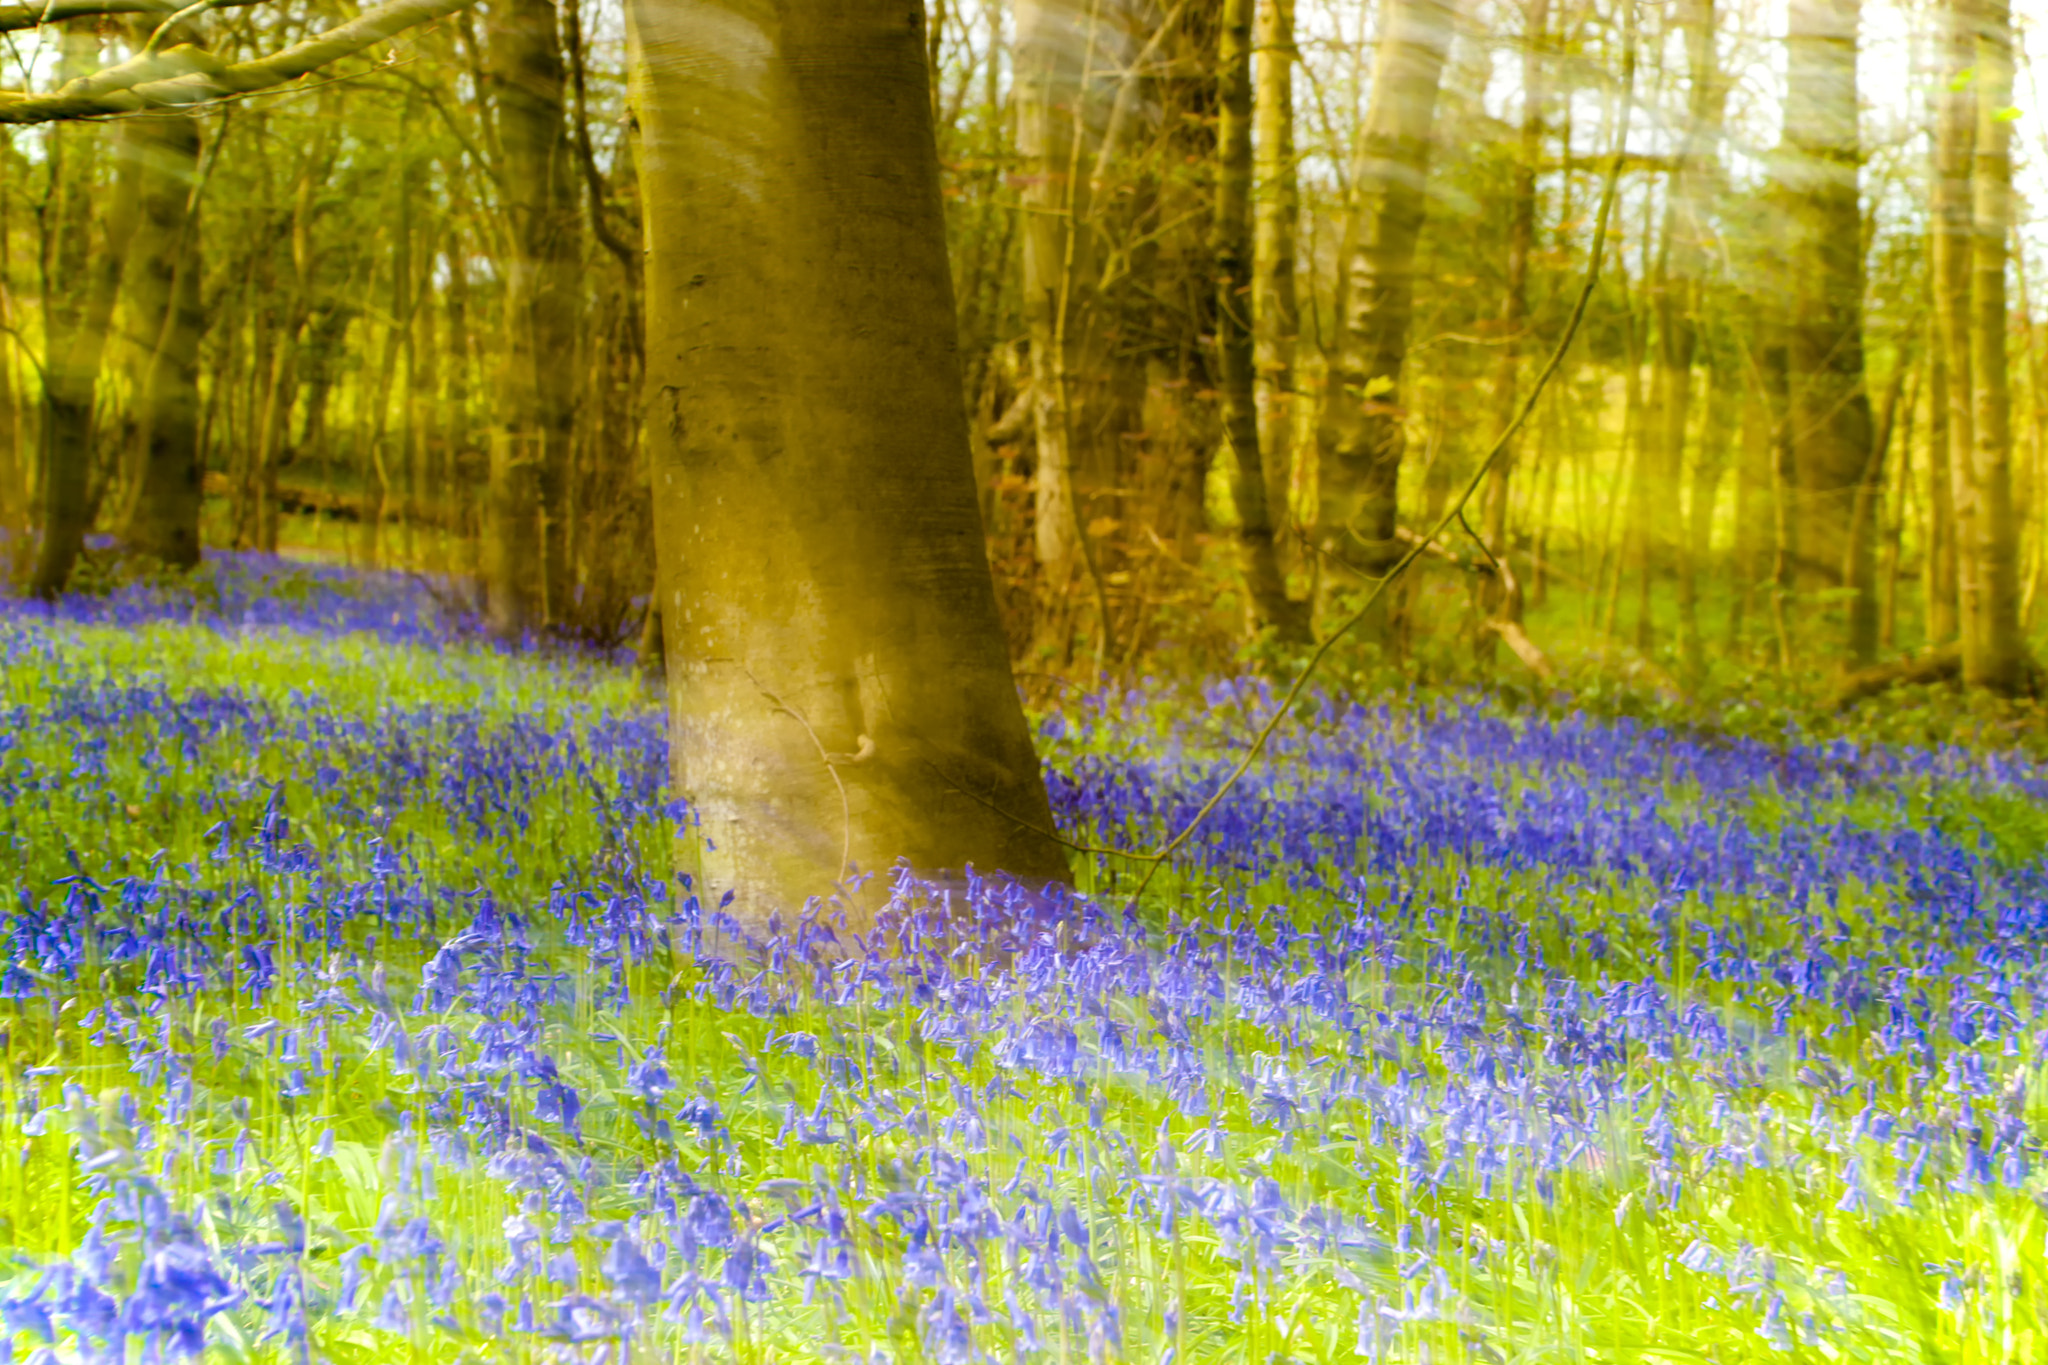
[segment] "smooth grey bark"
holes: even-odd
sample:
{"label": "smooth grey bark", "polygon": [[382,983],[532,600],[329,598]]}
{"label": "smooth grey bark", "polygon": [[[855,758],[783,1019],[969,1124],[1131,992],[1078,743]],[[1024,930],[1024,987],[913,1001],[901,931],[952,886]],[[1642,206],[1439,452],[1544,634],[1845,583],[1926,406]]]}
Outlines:
{"label": "smooth grey bark", "polygon": [[[922,7],[883,0],[632,0],[629,66],[647,239],[647,437],[652,461],[674,784],[695,816],[678,852],[708,907],[731,891],[736,916],[750,928],[902,860],[923,873],[1002,870],[1041,882],[1069,875],[1009,667],[977,514],[931,115]],[[853,896],[856,923],[875,890]]]}

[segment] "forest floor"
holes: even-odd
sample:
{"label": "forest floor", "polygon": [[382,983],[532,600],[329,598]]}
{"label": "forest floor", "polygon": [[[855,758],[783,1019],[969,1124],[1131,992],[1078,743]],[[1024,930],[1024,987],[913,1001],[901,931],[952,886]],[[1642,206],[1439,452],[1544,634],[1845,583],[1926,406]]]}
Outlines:
{"label": "forest floor", "polygon": [[[111,1361],[202,1350],[230,1360],[1007,1361],[2037,1360],[2048,1347],[2043,953],[2048,937],[2048,767],[2008,750],[1702,730],[1464,697],[1309,705],[1137,907],[1105,863],[1059,908],[990,885],[946,906],[907,883],[860,956],[833,956],[808,920],[743,969],[694,954],[706,913],[662,872],[671,832],[659,707],[629,668],[487,645],[402,580],[223,556],[189,589],[0,605],[0,835],[10,882],[0,914],[0,1338],[15,1359]],[[1198,805],[1273,694],[1257,680],[1078,696],[1036,720],[1062,827],[1085,841],[1145,846]]]}

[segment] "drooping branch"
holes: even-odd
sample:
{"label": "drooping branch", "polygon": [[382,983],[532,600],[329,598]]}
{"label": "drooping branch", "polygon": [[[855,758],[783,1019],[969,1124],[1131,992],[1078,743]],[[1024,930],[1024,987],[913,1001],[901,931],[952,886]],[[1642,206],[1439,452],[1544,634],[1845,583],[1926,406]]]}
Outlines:
{"label": "drooping branch", "polygon": [[[0,32],[14,32],[72,19],[116,15],[170,15],[183,8],[183,0],[52,0],[47,4],[0,4]],[[264,0],[216,0],[210,8],[235,8],[264,3]]]}
{"label": "drooping branch", "polygon": [[262,59],[231,64],[188,44],[158,53],[146,53],[70,82],[48,95],[0,94],[0,124],[35,124],[193,105],[282,86],[412,28],[464,9],[475,0],[388,0],[351,20]]}

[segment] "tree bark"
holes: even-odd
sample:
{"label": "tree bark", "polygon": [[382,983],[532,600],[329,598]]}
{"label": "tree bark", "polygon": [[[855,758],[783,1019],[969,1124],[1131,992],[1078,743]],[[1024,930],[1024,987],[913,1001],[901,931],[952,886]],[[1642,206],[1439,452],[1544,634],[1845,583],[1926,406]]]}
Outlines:
{"label": "tree bark", "polygon": [[2009,0],[1953,0],[1973,29],[1976,116],[1971,175],[1972,240],[1969,258],[1968,343],[1972,429],[1968,446],[1955,445],[1962,676],[1965,685],[2014,692],[2027,682],[2028,664],[2019,626],[2016,522],[2012,494],[2006,274],[2011,191],[2010,124],[2014,74]]}
{"label": "tree bark", "polygon": [[1298,401],[1295,370],[1299,325],[1297,282],[1297,225],[1300,195],[1293,133],[1294,115],[1292,84],[1297,54],[1294,35],[1295,0],[1259,0],[1255,30],[1253,266],[1252,303],[1255,366],[1258,383],[1259,436],[1269,513],[1277,536],[1285,541],[1295,525],[1293,466]]}
{"label": "tree bark", "polygon": [[[1711,174],[1704,155],[1722,124],[1726,88],[1717,63],[1714,0],[1690,0],[1681,10],[1689,68],[1688,114],[1684,139],[1672,176],[1666,208],[1665,243],[1666,260],[1657,301],[1661,333],[1658,353],[1658,454],[1655,489],[1664,506],[1676,509],[1685,479],[1686,437],[1691,424],[1694,364],[1698,350],[1708,257],[1707,187]],[[1685,533],[1676,519],[1652,518],[1670,527],[1656,547],[1657,558],[1667,558],[1677,582],[1679,647],[1683,674],[1690,680],[1702,676],[1705,664],[1697,617],[1697,536]],[[1709,494],[1717,484],[1728,424],[1723,416],[1712,433],[1717,446],[1711,453],[1703,432],[1699,471],[1712,467],[1711,477],[1694,480],[1693,495]],[[1693,511],[1694,525],[1711,516],[1711,507]]]}
{"label": "tree bark", "polygon": [[[1923,572],[1924,623],[1928,645],[1954,642],[1958,629],[1958,595],[1954,487],[1950,419],[1952,414],[1946,321],[1939,311],[1929,322],[1930,335],[1928,385],[1928,458],[1925,487],[1927,514]],[[1932,252],[1936,274],[1945,262],[1941,254]]]}
{"label": "tree bark", "polygon": [[203,239],[198,219],[198,181],[201,135],[196,117],[173,113],[135,117],[121,125],[122,156],[135,165],[139,219],[127,261],[127,303],[137,375],[135,398],[136,479],[120,536],[130,549],[180,569],[199,563],[201,494],[199,359],[206,323],[201,297]]}
{"label": "tree bark", "polygon": [[548,623],[566,604],[569,586],[563,502],[575,414],[581,261],[578,175],[567,136],[565,65],[551,0],[492,0],[488,32],[506,222],[505,341],[497,388],[498,412],[491,439],[484,558],[489,619],[498,633],[513,636]]}
{"label": "tree bark", "polygon": [[1071,569],[1085,544],[1076,487],[1099,462],[1089,440],[1103,424],[1101,325],[1097,303],[1098,235],[1093,229],[1092,175],[1112,113],[1114,75],[1132,55],[1124,51],[1102,0],[1020,0],[1016,14],[1015,85],[1018,154],[1023,165],[1023,311],[1029,331],[1036,437],[1033,501],[1037,561],[1059,579]]}
{"label": "tree bark", "polygon": [[1256,385],[1253,310],[1253,111],[1252,50],[1254,0],[1223,0],[1220,36],[1217,201],[1212,240],[1217,286],[1216,349],[1223,424],[1234,464],[1231,492],[1238,521],[1237,536],[1252,628],[1271,628],[1281,640],[1299,644],[1311,639],[1306,609],[1288,598],[1278,560],[1262,448]]}
{"label": "tree bark", "polygon": [[752,929],[901,859],[922,873],[1002,870],[1039,881],[1068,875],[1008,664],[976,510],[929,97],[921,8],[883,0],[634,0],[629,7],[631,98],[641,133],[639,164],[647,225],[648,437],[653,464],[674,784],[695,817],[678,855],[708,907],[729,890],[738,919]]}
{"label": "tree bark", "polygon": [[[126,239],[135,221],[137,187],[132,167],[124,168],[103,212],[94,214],[100,129],[73,125],[47,134],[53,189],[45,241],[44,280],[45,362],[39,466],[38,544],[28,586],[34,595],[48,599],[64,591],[81,550],[91,517],[94,399],[118,289]],[[89,31],[66,32],[63,41],[66,71],[88,70],[100,44]]]}
{"label": "tree bark", "polygon": [[[1537,201],[1536,176],[1542,150],[1547,85],[1544,61],[1548,40],[1549,0],[1526,0],[1522,8],[1522,110],[1519,144],[1510,176],[1504,289],[1500,314],[1500,349],[1492,389],[1494,429],[1507,430],[1519,405],[1523,331],[1528,327],[1528,262],[1535,243]],[[1521,447],[1519,437],[1499,453],[1489,474],[1482,513],[1482,536],[1496,562],[1506,569],[1481,585],[1481,608],[1487,619],[1519,623],[1524,605],[1518,582],[1508,566],[1510,490]],[[1487,631],[1480,636],[1481,656],[1487,657],[1498,631]]]}
{"label": "tree bark", "polygon": [[1861,158],[1856,73],[1860,0],[1795,0],[1788,12],[1788,70],[1782,165],[1791,238],[1793,310],[1788,339],[1791,393],[1792,487],[1797,535],[1791,561],[1794,588],[1803,592],[1851,588],[1846,654],[1858,665],[1875,652],[1877,620],[1873,557],[1867,541],[1855,547],[1852,529],[1857,492],[1870,459],[1873,420],[1865,384],[1862,325],[1863,227],[1857,177]]}
{"label": "tree bark", "polygon": [[[1744,357],[1745,373],[1741,388],[1740,430],[1735,475],[1732,561],[1734,588],[1727,625],[1727,645],[1731,650],[1741,645],[1747,617],[1758,593],[1768,582],[1773,558],[1774,522],[1773,505],[1775,422],[1761,358],[1753,350]],[[1739,330],[1749,322],[1750,310],[1744,309],[1732,323]]]}
{"label": "tree bark", "polygon": [[1400,384],[1413,308],[1415,251],[1426,208],[1424,195],[1441,75],[1453,34],[1454,9],[1449,0],[1385,0],[1369,106],[1355,156],[1342,252],[1344,272],[1337,309],[1335,342],[1319,429],[1319,502],[1316,537],[1326,550],[1374,575],[1385,573],[1400,552],[1397,534],[1399,480],[1404,447]]}

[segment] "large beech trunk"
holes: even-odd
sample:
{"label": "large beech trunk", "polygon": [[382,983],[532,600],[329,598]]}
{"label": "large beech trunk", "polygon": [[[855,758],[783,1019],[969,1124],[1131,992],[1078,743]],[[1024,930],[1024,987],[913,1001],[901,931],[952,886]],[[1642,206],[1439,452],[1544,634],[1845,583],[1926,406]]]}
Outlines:
{"label": "large beech trunk", "polygon": [[931,116],[922,8],[889,0],[632,0],[630,69],[647,231],[647,416],[667,653],[673,777],[696,819],[678,854],[709,906],[729,890],[741,922],[757,927],[864,872],[886,872],[901,859],[924,873],[1001,870],[1041,881],[1067,875],[1008,663],[977,517]]}

